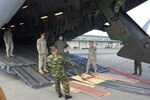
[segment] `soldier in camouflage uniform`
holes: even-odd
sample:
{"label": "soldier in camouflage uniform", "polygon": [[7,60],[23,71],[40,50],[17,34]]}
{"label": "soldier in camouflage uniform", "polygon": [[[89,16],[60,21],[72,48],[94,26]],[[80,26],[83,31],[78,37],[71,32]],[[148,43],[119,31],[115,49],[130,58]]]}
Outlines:
{"label": "soldier in camouflage uniform", "polygon": [[111,19],[115,20],[119,19],[118,18],[120,8],[121,6],[123,10],[124,8],[124,6],[125,0],[116,0],[115,3],[113,11],[114,11],[114,17]]}
{"label": "soldier in camouflage uniform", "polygon": [[133,73],[133,75],[137,75],[137,71],[139,70],[139,76],[143,75],[142,74],[142,69],[141,62],[136,60],[134,62],[134,67],[135,73]]}
{"label": "soldier in camouflage uniform", "polygon": [[89,44],[89,48],[90,46],[89,50],[88,59],[86,70],[86,73],[88,73],[90,65],[92,64],[94,68],[94,72],[95,70],[94,74],[96,74],[97,69],[96,62],[96,52],[97,48],[93,45],[93,41],[90,41]]}
{"label": "soldier in camouflage uniform", "polygon": [[[60,82],[62,83],[65,95],[65,99],[69,99],[73,97],[71,96],[70,95],[70,90],[68,81],[64,67],[64,65],[68,64],[72,64],[70,62],[66,61],[62,55],[56,54],[58,53],[58,49],[57,51],[56,47],[52,47],[51,50],[52,54],[51,55],[47,57],[47,62],[49,69],[50,67],[51,74],[53,78],[54,79],[56,92],[58,93],[58,97],[61,98],[63,96],[61,92]],[[72,66],[74,66],[73,63]]]}
{"label": "soldier in camouflage uniform", "polygon": [[64,55],[64,49],[68,44],[64,41],[63,40],[63,36],[59,36],[59,41],[58,39],[55,43],[55,47],[58,49],[58,54],[62,55],[63,57]]}

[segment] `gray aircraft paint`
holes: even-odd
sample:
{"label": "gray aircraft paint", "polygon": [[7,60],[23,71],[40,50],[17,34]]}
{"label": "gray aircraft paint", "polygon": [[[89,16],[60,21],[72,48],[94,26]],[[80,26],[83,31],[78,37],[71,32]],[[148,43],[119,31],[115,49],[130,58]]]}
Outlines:
{"label": "gray aircraft paint", "polygon": [[0,11],[0,29],[6,22],[7,24],[10,20],[15,14],[19,9],[25,1],[26,0],[0,0],[0,8],[1,6]]}

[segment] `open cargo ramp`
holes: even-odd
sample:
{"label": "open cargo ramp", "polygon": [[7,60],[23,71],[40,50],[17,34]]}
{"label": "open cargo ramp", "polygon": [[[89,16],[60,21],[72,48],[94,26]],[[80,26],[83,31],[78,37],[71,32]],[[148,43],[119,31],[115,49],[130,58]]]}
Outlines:
{"label": "open cargo ramp", "polygon": [[28,47],[17,47],[15,50],[15,54],[14,52],[15,56],[13,57],[7,58],[6,55],[4,47],[1,47],[0,52],[0,69],[1,69],[6,72],[11,74],[18,75],[21,80],[22,80],[31,87],[34,88],[38,88],[46,86],[51,85],[52,79],[49,74],[40,74],[38,71],[37,58],[37,54],[32,48]]}
{"label": "open cargo ramp", "polygon": [[40,74],[38,71],[37,66],[36,68],[33,64],[32,66],[28,66],[16,67],[13,68],[14,72],[26,83],[31,87],[34,88],[39,88],[50,85],[53,83],[52,79],[49,74]]}
{"label": "open cargo ramp", "polygon": [[[5,53],[5,49],[2,47],[0,50],[0,69],[1,69],[6,72],[12,74],[18,75],[20,78],[22,80],[31,87],[34,88],[40,88],[51,85],[53,84],[53,80],[50,74],[48,73],[44,74],[40,74],[38,71],[38,67],[37,62],[38,58],[37,52],[36,52],[34,47],[27,46],[25,47],[17,47],[15,50],[15,56],[13,57],[7,58]],[[78,74],[74,71],[74,67],[80,75],[81,74],[85,72],[86,68],[87,59],[85,58],[80,57],[72,54],[66,53],[65,55],[66,59],[72,62],[72,63],[76,64],[76,67],[66,66],[65,68],[68,76],[71,77]],[[98,68],[97,72],[101,73],[109,71],[109,70],[97,64]],[[92,65],[89,72],[92,73],[94,72]]]}

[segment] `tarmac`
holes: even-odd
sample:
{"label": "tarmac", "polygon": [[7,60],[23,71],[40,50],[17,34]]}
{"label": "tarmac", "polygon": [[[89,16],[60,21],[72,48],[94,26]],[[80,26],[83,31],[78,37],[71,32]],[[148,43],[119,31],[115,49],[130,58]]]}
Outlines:
{"label": "tarmac", "polygon": [[[58,98],[54,88],[53,86],[49,86],[44,88],[37,89],[33,89],[21,81],[19,77],[17,77],[14,75],[9,74],[1,70],[0,71],[0,85],[3,89],[6,96],[7,100],[64,100],[64,98]],[[133,60],[128,59],[120,57],[119,57],[115,54],[117,53],[119,49],[98,49],[97,52],[97,63],[101,65],[101,66],[108,67],[116,68],[116,69],[120,70],[129,74],[131,74],[135,71],[134,70]],[[128,100],[149,100],[150,98],[149,96],[134,94],[135,93],[130,93],[117,90],[104,87],[100,86],[95,86],[100,90],[105,90],[111,92],[111,94],[107,96],[101,97],[99,98],[95,97],[82,93],[72,93],[70,94],[74,97],[73,98],[69,100]],[[150,64],[142,63],[143,71],[143,72],[142,76],[138,77],[144,80],[150,81]],[[86,50],[70,50],[69,52],[83,57],[87,57],[88,50],[84,49]],[[149,88],[150,88],[150,85],[146,85],[142,83],[138,83],[137,85],[139,86],[143,86]],[[114,72],[113,72],[111,73],[118,74]]]}

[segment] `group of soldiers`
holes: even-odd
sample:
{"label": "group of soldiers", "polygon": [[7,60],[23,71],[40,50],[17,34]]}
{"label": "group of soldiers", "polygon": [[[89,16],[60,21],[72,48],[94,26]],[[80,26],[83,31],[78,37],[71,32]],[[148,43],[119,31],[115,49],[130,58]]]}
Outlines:
{"label": "group of soldiers", "polygon": [[[42,33],[40,38],[37,41],[37,47],[39,58],[39,71],[42,75],[44,72],[48,72],[48,70],[46,68],[46,62],[48,65],[49,70],[50,68],[50,72],[54,80],[55,84],[55,89],[58,94],[59,99],[60,98],[64,95],[61,93],[61,89],[60,84],[61,82],[64,90],[65,95],[65,99],[69,99],[73,97],[71,96],[70,95],[70,90],[68,81],[66,73],[64,67],[64,65],[68,65],[69,64],[73,66],[74,66],[74,64],[66,60],[65,61],[64,54],[64,48],[67,47],[67,43],[64,41],[63,40],[63,36],[59,36],[59,39],[56,41],[54,46],[52,47],[51,48],[51,56],[50,54],[47,58],[48,52],[48,51],[45,38],[45,34],[43,33]],[[92,41],[90,41],[89,43],[90,49],[89,47],[88,61],[86,71],[86,73],[88,73],[90,65],[92,64],[94,67],[95,72],[94,73],[96,74],[97,67],[96,66],[96,49],[98,49],[94,46]]]}
{"label": "group of soldiers", "polygon": [[[47,66],[50,70],[51,76],[53,77],[55,84],[55,89],[58,94],[58,96],[60,99],[63,95],[61,91],[60,83],[62,83],[62,84],[64,91],[65,95],[65,99],[69,99],[73,97],[70,94],[70,90],[68,81],[65,69],[64,70],[64,65],[69,64],[72,66],[76,66],[74,64],[66,60],[65,61],[64,54],[64,48],[68,46],[66,42],[66,41],[63,40],[63,36],[59,36],[59,39],[56,41],[54,46],[49,49],[51,49],[51,53],[48,57],[48,50],[46,41],[45,37],[45,33],[41,33],[40,37],[41,38],[37,39],[37,43],[38,59],[38,65],[39,73],[43,74],[49,72],[49,69],[48,71]],[[4,34],[4,38],[6,49],[6,54],[8,58],[12,56],[13,58],[13,40],[12,36],[11,29],[12,28],[8,27],[5,32]],[[98,49],[94,46],[92,41],[90,41],[89,43],[90,49],[89,47],[88,61],[87,66],[86,73],[88,73],[89,68],[91,64],[93,64],[95,71],[94,73],[96,74],[97,67],[96,66],[96,49]]]}
{"label": "group of soldiers", "polygon": [[[68,46],[67,45],[66,41],[63,41],[63,36],[59,36],[59,39],[56,41],[54,46],[49,49],[51,49],[51,53],[52,54],[48,55],[48,50],[46,41],[45,37],[45,33],[41,33],[40,37],[37,41],[38,60],[38,65],[39,73],[44,74],[45,72],[47,73],[50,71],[46,68],[48,67],[50,70],[51,76],[53,77],[55,84],[55,89],[58,94],[58,96],[60,99],[63,95],[61,91],[60,83],[62,83],[62,84],[64,91],[65,95],[65,99],[69,99],[73,97],[70,95],[70,91],[69,84],[64,66],[70,64],[68,65],[75,66],[74,64],[66,60],[65,61],[64,52],[64,48]],[[10,27],[6,27],[6,30],[4,34],[4,40],[6,48],[6,55],[8,58],[14,56],[13,51],[14,47],[13,38]],[[88,73],[89,71],[90,65],[92,64],[94,68],[94,75],[95,75],[97,71],[96,60],[96,52],[97,48],[93,45],[93,41],[90,41],[89,44],[88,63],[87,61],[86,72],[84,73]],[[114,11],[114,17],[111,19],[116,20],[118,19],[119,10],[121,6],[123,8],[125,0],[116,0],[113,11]],[[136,60],[134,61],[135,73],[132,74],[134,75],[142,75],[142,71],[141,62]],[[138,70],[139,70],[139,74],[138,74]]]}
{"label": "group of soldiers", "polygon": [[[64,52],[64,48],[68,46],[67,45],[66,41],[63,41],[63,36],[59,36],[59,39],[56,41],[54,46],[49,49],[51,49],[51,53],[48,57],[48,50],[46,41],[45,37],[45,33],[41,33],[40,37],[37,41],[38,60],[38,65],[39,73],[43,74],[48,72],[50,71],[46,68],[48,67],[50,70],[51,76],[53,77],[55,84],[55,89],[58,94],[59,99],[60,98],[64,95],[61,93],[61,89],[60,84],[61,82],[64,90],[65,95],[65,99],[69,99],[73,97],[70,94],[70,90],[68,81],[65,69],[64,70],[64,65],[69,64],[72,66],[76,66],[74,64],[66,60],[65,61]],[[97,71],[96,60],[96,52],[97,48],[93,45],[93,41],[90,41],[89,44],[88,63],[87,61],[86,72],[84,73],[88,73],[89,71],[90,65],[92,64],[94,68],[94,75],[95,75]],[[8,27],[5,32],[4,35],[4,40],[6,48],[6,53],[7,57],[12,57],[14,56],[13,53],[14,46],[13,41],[11,30],[11,29],[12,28]],[[135,61],[135,71],[134,75],[137,75],[137,68],[139,68],[139,75],[143,74],[142,73],[141,62],[137,61]]]}
{"label": "group of soldiers", "polygon": [[[45,34],[43,33],[41,33],[41,37],[37,40],[37,47],[39,63],[38,62],[39,72],[42,74],[44,74],[44,72],[50,72],[47,69],[48,66],[49,70],[50,69],[51,76],[53,77],[55,84],[55,89],[58,94],[58,96],[60,99],[63,95],[61,91],[60,83],[62,83],[62,84],[64,91],[65,95],[65,99],[69,99],[73,97],[70,95],[70,91],[69,84],[66,73],[64,67],[64,65],[69,64],[73,66],[75,65],[70,62],[66,60],[65,61],[64,54],[64,48],[66,47],[66,43],[67,42],[63,41],[63,37],[61,36],[59,36],[59,39],[55,42],[55,46],[54,46],[50,48],[51,50],[51,55],[48,56],[48,50],[45,38]],[[47,66],[46,68],[46,63],[47,65]]]}

